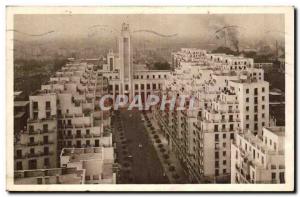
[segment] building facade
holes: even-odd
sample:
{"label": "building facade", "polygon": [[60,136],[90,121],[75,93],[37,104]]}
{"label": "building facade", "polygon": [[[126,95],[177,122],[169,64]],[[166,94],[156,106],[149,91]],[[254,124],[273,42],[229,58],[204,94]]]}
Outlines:
{"label": "building facade", "polygon": [[285,159],[284,155],[285,133],[285,127],[266,127],[262,129],[262,135],[255,135],[249,130],[243,133],[237,133],[235,140],[231,144],[231,183],[239,183],[243,184],[252,183],[263,183],[267,184],[274,183],[285,183]]}

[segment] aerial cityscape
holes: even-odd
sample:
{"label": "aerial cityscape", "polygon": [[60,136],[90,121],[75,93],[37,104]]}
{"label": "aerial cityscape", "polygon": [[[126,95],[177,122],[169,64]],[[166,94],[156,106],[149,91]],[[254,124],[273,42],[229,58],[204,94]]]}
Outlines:
{"label": "aerial cityscape", "polygon": [[34,16],[16,15],[13,32],[14,74],[14,184],[21,184],[261,184],[282,184],[286,182],[285,164],[285,42],[283,33],[284,25],[284,16],[280,15],[201,15],[120,15],[116,16],[92,15],[83,16],[47,15]]}

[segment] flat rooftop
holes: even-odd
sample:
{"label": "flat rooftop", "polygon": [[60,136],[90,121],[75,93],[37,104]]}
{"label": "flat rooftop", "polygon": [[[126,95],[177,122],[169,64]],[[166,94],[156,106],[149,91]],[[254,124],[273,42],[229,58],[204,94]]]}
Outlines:
{"label": "flat rooftop", "polygon": [[279,136],[285,136],[285,127],[266,127],[266,129]]}

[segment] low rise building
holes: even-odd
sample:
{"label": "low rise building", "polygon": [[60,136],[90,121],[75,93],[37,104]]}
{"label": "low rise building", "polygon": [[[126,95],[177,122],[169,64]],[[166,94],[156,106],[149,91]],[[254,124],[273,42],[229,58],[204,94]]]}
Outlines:
{"label": "low rise building", "polygon": [[93,148],[64,148],[61,153],[60,158],[61,167],[75,167],[79,170],[85,170],[85,184],[116,184],[116,175],[113,171],[114,159],[114,147],[95,147]]}
{"label": "low rise building", "polygon": [[240,183],[244,184],[249,183],[263,183],[267,184],[274,183],[285,183],[285,154],[284,150],[285,140],[285,127],[264,127],[262,130],[262,135],[256,135],[249,130],[242,133],[236,133],[235,140],[231,144],[231,183]]}

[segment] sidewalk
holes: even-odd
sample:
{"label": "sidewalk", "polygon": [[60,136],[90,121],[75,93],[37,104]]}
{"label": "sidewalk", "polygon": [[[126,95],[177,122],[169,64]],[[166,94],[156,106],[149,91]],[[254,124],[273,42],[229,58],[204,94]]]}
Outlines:
{"label": "sidewalk", "polygon": [[[148,134],[152,142],[153,143],[158,156],[164,168],[166,175],[171,183],[176,184],[180,184],[189,183],[187,176],[185,175],[181,165],[179,161],[176,157],[175,155],[169,148],[167,140],[163,135],[162,132],[158,126],[157,122],[154,119],[150,113],[146,113],[146,116],[144,113],[143,115],[145,119],[144,123],[146,128],[148,132]],[[157,139],[158,139],[162,142],[158,143],[157,144]],[[154,130],[149,127],[149,125],[151,125],[154,129]],[[166,160],[165,155],[169,155],[167,159]],[[150,124],[147,121],[149,118]]]}

